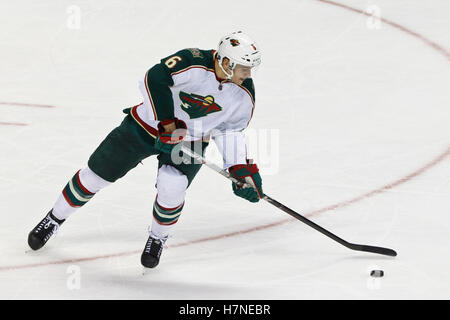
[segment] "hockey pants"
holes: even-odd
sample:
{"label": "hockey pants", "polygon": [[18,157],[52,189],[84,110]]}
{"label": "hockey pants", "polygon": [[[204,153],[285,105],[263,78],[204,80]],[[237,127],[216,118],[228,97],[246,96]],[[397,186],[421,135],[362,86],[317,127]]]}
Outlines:
{"label": "hockey pants", "polygon": [[[154,138],[147,134],[131,116],[127,115],[120,125],[112,131],[101,143],[90,157],[87,167],[77,172],[67,184],[58,198],[53,208],[53,214],[59,219],[66,219],[78,208],[87,203],[97,192],[124,176],[144,159],[153,155],[157,155],[158,160],[158,174],[156,183],[157,193],[153,208],[153,216],[152,231],[156,236],[164,237],[172,225],[177,222],[183,208],[186,191],[202,165],[195,163],[174,163],[169,154],[162,153],[153,147],[154,143]],[[196,143],[201,143],[202,154],[207,146],[208,142],[183,142],[189,147],[194,149]]]}

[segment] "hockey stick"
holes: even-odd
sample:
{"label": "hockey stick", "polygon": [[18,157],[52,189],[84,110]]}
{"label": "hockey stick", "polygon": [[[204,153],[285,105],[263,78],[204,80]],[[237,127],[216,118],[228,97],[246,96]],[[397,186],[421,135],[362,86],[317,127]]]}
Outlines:
{"label": "hockey stick", "polygon": [[[352,250],[368,252],[391,256],[396,256],[397,252],[392,249],[374,246],[351,243],[339,237],[291,209],[265,194],[261,198],[266,201],[295,218],[344,246]],[[239,181],[233,177],[226,171],[215,164],[208,161],[202,156],[183,146],[181,150],[183,153],[203,164],[230,180],[240,185],[244,184],[243,182]]]}

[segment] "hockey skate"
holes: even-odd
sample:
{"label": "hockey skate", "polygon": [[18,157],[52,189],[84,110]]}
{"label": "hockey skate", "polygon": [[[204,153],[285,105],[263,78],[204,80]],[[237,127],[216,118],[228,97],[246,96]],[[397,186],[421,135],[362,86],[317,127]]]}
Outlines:
{"label": "hockey skate", "polygon": [[42,248],[51,237],[56,234],[60,226],[65,220],[59,220],[52,214],[52,210],[51,210],[42,221],[29,233],[28,238],[28,243],[32,250],[37,250]]}
{"label": "hockey skate", "polygon": [[141,263],[144,267],[149,268],[153,268],[157,266],[159,262],[162,251],[165,243],[167,239],[167,237],[160,239],[155,236],[151,233],[147,241],[143,252],[141,256]]}

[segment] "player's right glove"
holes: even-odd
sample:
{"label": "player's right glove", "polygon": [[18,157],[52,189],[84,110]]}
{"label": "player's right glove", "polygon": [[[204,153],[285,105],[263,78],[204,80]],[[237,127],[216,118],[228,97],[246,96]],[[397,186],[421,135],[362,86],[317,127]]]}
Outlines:
{"label": "player's right glove", "polygon": [[[187,127],[184,121],[174,118],[175,119],[159,121],[158,126],[158,131],[159,133],[156,139],[154,147],[159,150],[165,153],[171,153],[174,148],[183,141],[187,131]],[[169,125],[174,123],[176,129],[172,131],[167,131],[164,127]]]}
{"label": "player's right glove", "polygon": [[262,186],[262,180],[257,165],[252,163],[248,163],[246,164],[241,164],[233,166],[228,169],[232,177],[233,177],[244,183],[251,186],[241,186],[234,182],[232,184],[233,191],[236,195],[245,199],[251,202],[258,202],[263,195]]}

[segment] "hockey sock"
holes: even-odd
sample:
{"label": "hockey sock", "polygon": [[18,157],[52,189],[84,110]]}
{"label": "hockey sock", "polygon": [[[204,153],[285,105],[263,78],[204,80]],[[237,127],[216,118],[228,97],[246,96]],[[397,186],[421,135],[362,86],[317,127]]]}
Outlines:
{"label": "hockey sock", "polygon": [[168,236],[169,232],[172,227],[178,220],[184,206],[184,202],[177,207],[169,208],[165,207],[158,203],[157,198],[156,199],[153,206],[153,220],[151,230],[152,233],[159,238],[163,238]]}
{"label": "hockey sock", "polygon": [[59,219],[66,219],[79,208],[85,205],[98,191],[111,183],[101,178],[88,168],[85,168],[77,172],[67,184],[58,198],[53,208],[53,215]]}

